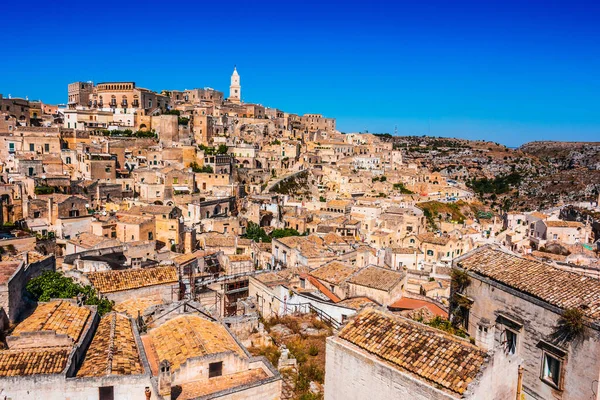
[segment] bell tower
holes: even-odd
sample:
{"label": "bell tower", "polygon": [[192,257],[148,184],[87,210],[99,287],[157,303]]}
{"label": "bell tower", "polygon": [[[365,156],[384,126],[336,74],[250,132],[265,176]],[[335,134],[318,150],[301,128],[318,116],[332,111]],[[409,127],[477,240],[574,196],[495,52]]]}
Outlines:
{"label": "bell tower", "polygon": [[233,73],[231,77],[230,92],[229,99],[228,99],[230,102],[239,104],[241,101],[241,94],[240,77],[237,71],[236,67],[234,67],[234,69]]}

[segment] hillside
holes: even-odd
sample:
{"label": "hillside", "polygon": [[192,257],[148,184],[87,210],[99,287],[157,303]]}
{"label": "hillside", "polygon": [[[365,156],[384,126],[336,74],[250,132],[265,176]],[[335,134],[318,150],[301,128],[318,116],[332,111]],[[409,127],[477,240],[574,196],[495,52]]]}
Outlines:
{"label": "hillside", "polygon": [[421,136],[410,137],[393,137],[394,147],[404,151],[406,161],[423,165],[449,178],[464,181],[474,190],[485,204],[495,209],[505,209],[530,210],[551,207],[566,203],[595,200],[600,189],[600,143],[568,142],[530,142],[517,149],[511,149],[495,142]]}

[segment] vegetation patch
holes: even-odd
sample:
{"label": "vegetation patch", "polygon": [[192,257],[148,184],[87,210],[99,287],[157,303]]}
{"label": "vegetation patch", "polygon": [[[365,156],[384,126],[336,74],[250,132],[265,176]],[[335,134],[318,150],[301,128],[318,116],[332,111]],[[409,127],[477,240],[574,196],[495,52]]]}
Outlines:
{"label": "vegetation patch", "polygon": [[98,313],[101,316],[111,311],[115,303],[101,296],[91,285],[83,286],[74,282],[72,278],[66,277],[59,272],[47,271],[39,276],[30,280],[26,287],[27,291],[35,301],[46,302],[54,298],[69,299],[75,298],[78,296],[82,296],[84,304],[89,305],[96,305]]}

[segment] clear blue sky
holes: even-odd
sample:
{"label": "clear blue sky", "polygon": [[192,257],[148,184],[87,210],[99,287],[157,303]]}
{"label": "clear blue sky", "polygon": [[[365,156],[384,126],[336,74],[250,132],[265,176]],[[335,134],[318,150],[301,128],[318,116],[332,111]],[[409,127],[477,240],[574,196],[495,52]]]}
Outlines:
{"label": "clear blue sky", "polygon": [[395,1],[305,1],[147,2],[33,1],[24,3],[9,2],[1,7],[0,21],[4,37],[0,73],[0,93],[54,103],[65,102],[67,83],[78,80],[107,81],[135,81],[140,86],[155,90],[211,87],[227,92],[233,65],[237,64],[241,77],[243,99],[295,113],[319,113],[336,118],[341,131],[393,132],[396,125],[399,134],[425,134],[494,140],[511,146],[532,140],[600,140],[600,1],[591,1]]}

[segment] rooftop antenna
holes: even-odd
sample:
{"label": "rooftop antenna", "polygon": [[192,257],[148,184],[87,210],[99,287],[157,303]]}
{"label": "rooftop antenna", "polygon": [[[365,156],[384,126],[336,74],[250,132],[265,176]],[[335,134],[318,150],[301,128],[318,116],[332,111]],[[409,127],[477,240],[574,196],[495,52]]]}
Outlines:
{"label": "rooftop antenna", "polygon": [[398,134],[398,130],[397,125],[395,125],[394,130],[394,136],[397,136]]}

